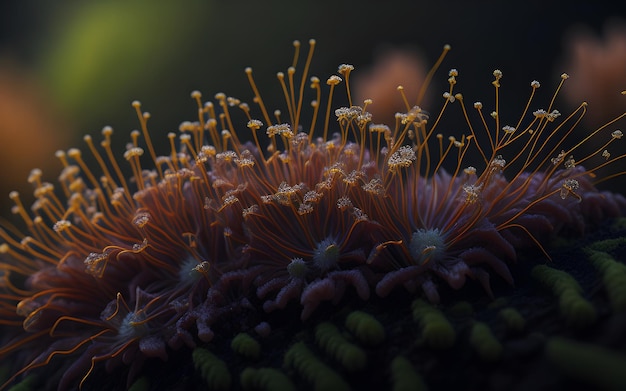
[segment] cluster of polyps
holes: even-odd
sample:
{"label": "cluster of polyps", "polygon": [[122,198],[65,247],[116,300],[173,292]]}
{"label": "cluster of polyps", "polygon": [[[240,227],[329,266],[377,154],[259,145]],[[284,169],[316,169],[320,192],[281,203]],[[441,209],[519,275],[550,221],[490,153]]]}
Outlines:
{"label": "cluster of polyps", "polygon": [[[32,213],[26,211],[17,193],[10,194],[27,229],[26,235],[10,229],[0,231],[1,272],[0,321],[4,328],[0,358],[16,357],[23,367],[10,380],[61,356],[72,355],[59,387],[71,387],[81,376],[83,382],[99,362],[130,365],[132,376],[147,357],[166,358],[169,350],[215,338],[214,325],[235,312],[256,314],[286,309],[289,302],[301,305],[301,318],[308,319],[322,301],[338,302],[351,289],[364,301],[374,292],[382,298],[399,285],[416,294],[420,287],[431,301],[438,301],[441,284],[458,289],[469,279],[477,279],[491,296],[489,277],[492,271],[508,282],[514,281],[507,264],[515,260],[520,249],[544,251],[545,237],[564,230],[583,231],[586,223],[625,213],[626,201],[619,195],[599,192],[594,188],[595,171],[625,157],[610,155],[609,144],[622,137],[621,131],[609,129],[619,118],[569,146],[576,125],[586,110],[585,104],[564,119],[551,105],[527,115],[539,83],[533,81],[529,102],[515,126],[501,124],[498,95],[502,73],[494,71],[495,109],[485,117],[482,102],[474,103],[479,125],[471,120],[462,95],[454,92],[458,70],[450,71],[442,109],[435,117],[407,102],[406,112],[396,114],[396,124],[373,124],[366,99],[361,107],[353,104],[348,81],[354,67],[343,64],[327,81],[330,91],[323,115],[320,79],[309,79],[314,95],[312,120],[306,124],[301,113],[314,44],[313,40],[299,83],[296,79],[297,48],[293,66],[277,76],[284,90],[288,120],[278,110],[271,116],[248,67],[247,72],[261,119],[251,117],[254,110],[240,100],[217,93],[215,103],[202,103],[200,92],[191,93],[198,104],[198,121],[181,123],[178,147],[174,133],[168,135],[172,149],[167,156],[157,156],[147,128],[148,113],[142,113],[139,102],[134,102],[141,125],[123,155],[133,174],[126,178],[111,147],[111,128],[104,128],[101,149],[88,137],[84,138],[97,164],[88,167],[78,149],[57,153],[64,166],[57,186],[44,182],[38,169],[29,178],[36,188]],[[467,135],[445,138],[437,129],[450,105],[460,106],[468,129]],[[601,149],[576,160],[574,156],[590,139],[600,137],[611,131]],[[340,83],[345,82],[349,106],[333,109],[332,96]],[[232,111],[240,109],[248,118],[242,125],[233,122]],[[155,166],[147,170],[143,162],[146,148]],[[265,129],[269,144],[265,149],[257,132]],[[590,170],[581,167],[595,158],[603,160]],[[252,143],[239,141],[245,132],[252,132]],[[470,151],[477,152],[478,159],[469,162]],[[263,308],[253,308],[259,298]]]}

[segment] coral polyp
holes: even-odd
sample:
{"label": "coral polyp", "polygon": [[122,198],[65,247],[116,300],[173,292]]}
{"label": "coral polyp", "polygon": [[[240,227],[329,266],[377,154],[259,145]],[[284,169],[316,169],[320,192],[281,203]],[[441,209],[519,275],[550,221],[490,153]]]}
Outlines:
{"label": "coral polyp", "polygon": [[[43,181],[43,172],[34,169],[30,177],[36,199],[29,212],[15,191],[11,196],[25,233],[8,225],[1,231],[0,285],[1,360],[12,363],[4,387],[54,366],[61,374],[50,387],[65,389],[81,387],[103,372],[125,368],[127,388],[142,372],[143,366],[186,351],[200,352],[211,343],[255,330],[267,338],[276,319],[295,310],[304,323],[324,320],[320,306],[337,306],[345,300],[385,302],[393,294],[415,299],[419,314],[438,313],[438,318],[417,314],[428,345],[450,348],[456,339],[454,329],[431,304],[444,303],[453,292],[477,281],[486,298],[495,298],[491,275],[511,286],[516,281],[512,265],[529,254],[548,261],[550,241],[558,235],[582,235],[608,219],[626,214],[626,199],[619,194],[597,190],[596,183],[622,173],[596,175],[626,156],[608,151],[623,134],[614,126],[624,115],[583,137],[574,131],[588,107],[584,104],[567,116],[555,109],[556,96],[568,77],[564,74],[547,107],[534,108],[539,82],[531,82],[530,97],[519,118],[507,125],[501,117],[499,95],[503,74],[496,69],[492,83],[496,94],[493,111],[486,115],[479,101],[468,107],[457,86],[458,71],[452,68],[439,112],[410,103],[402,87],[397,88],[407,110],[395,114],[395,124],[378,124],[367,110],[375,101],[352,102],[349,80],[353,65],[343,64],[326,80],[327,93],[320,79],[309,75],[315,44],[313,40],[301,72],[298,66],[299,41],[292,66],[277,76],[285,97],[280,109],[270,113],[270,102],[263,99],[251,68],[245,71],[253,91],[252,105],[218,92],[214,102],[204,102],[199,91],[191,94],[198,107],[198,119],[181,123],[180,134],[168,134],[169,150],[159,151],[147,127],[150,116],[134,101],[141,130],[135,131],[121,157],[112,149],[112,128],[103,128],[100,146],[88,135],[84,139],[95,163],[89,166],[78,148],[56,153],[63,166],[57,185]],[[330,323],[320,323],[316,330],[331,330],[332,337],[317,337],[319,344],[351,372],[367,368],[367,353],[349,341]],[[313,355],[301,340],[285,356],[285,367],[314,380],[316,375],[304,369]],[[453,117],[455,109],[466,134],[444,134],[442,118]],[[491,340],[498,353],[479,351],[495,361],[502,349],[483,322],[473,327]],[[375,326],[378,346],[386,334],[374,317],[359,315]],[[210,383],[211,363],[194,363]],[[429,341],[437,337],[441,324],[446,324],[446,344]],[[601,147],[591,152],[582,152],[589,142],[604,139]],[[308,85],[314,96],[309,110],[303,109]],[[341,93],[346,107],[333,107],[333,97]],[[447,45],[430,75],[430,80],[449,49]],[[226,380],[232,383],[220,358],[215,357]],[[358,353],[358,365],[346,357]],[[258,372],[275,377],[275,369]],[[317,366],[336,375],[325,363]]]}

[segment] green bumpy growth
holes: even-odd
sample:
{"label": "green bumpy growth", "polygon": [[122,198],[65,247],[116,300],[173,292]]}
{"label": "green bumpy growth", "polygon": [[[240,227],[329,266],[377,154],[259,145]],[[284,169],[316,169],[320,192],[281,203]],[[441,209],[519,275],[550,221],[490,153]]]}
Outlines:
{"label": "green bumpy growth", "polygon": [[[597,241],[590,245],[588,249],[593,250],[606,252],[610,252],[616,249],[617,247],[626,245],[626,237],[618,237]],[[626,222],[626,218],[621,219]]]}
{"label": "green bumpy growth", "polygon": [[525,327],[525,320],[521,314],[516,309],[511,307],[501,309],[498,313],[498,316],[503,320],[508,330],[514,332],[521,332]]}
{"label": "green bumpy growth", "polygon": [[240,333],[235,336],[231,342],[231,349],[235,352],[241,356],[251,360],[256,360],[260,357],[261,347],[258,341],[257,341],[248,334],[246,333]]}
{"label": "green bumpy growth", "polygon": [[393,391],[425,391],[427,388],[421,376],[416,371],[411,362],[403,356],[397,356],[392,361],[390,365],[391,374],[393,387],[392,388]]}
{"label": "green bumpy growth", "polygon": [[350,390],[348,383],[336,372],[327,366],[310,351],[303,342],[298,342],[291,347],[284,356],[284,366],[288,369],[293,369],[309,383],[312,384],[315,391],[320,391],[335,390],[339,391]]}
{"label": "green bumpy growth", "polygon": [[572,341],[559,337],[554,337],[547,342],[546,349],[546,356],[566,375],[604,390],[621,391],[626,389],[626,356],[622,354],[614,352],[602,347],[594,345]]}
{"label": "green bumpy growth", "polygon": [[474,309],[472,304],[466,301],[458,301],[446,309],[446,313],[448,317],[453,318],[466,318],[474,316]]}
{"label": "green bumpy growth", "polygon": [[34,374],[31,374],[26,377],[19,383],[11,387],[9,391],[30,391],[38,389],[38,386],[42,386],[39,384],[39,380],[38,376]]}
{"label": "green bumpy growth", "polygon": [[603,284],[611,304],[613,312],[626,312],[626,265],[617,261],[609,254],[605,252],[587,249],[587,251],[590,261],[596,269],[598,269],[602,275]]}
{"label": "green bumpy growth", "polygon": [[214,390],[218,391],[230,389],[232,381],[231,375],[226,364],[215,355],[207,350],[202,348],[196,348],[193,350],[192,357],[195,368],[200,372],[209,390]]}
{"label": "green bumpy growth", "polygon": [[427,345],[436,349],[447,349],[454,345],[456,338],[456,334],[452,325],[444,315],[437,309],[421,299],[417,299],[412,304],[412,310],[413,320],[419,322],[422,332],[422,336]]}
{"label": "green bumpy growth", "polygon": [[11,370],[10,364],[9,366],[8,363],[2,363],[2,365],[0,365],[0,381],[2,384],[7,381],[10,376]]}
{"label": "green bumpy growth", "polygon": [[583,328],[595,322],[596,318],[596,312],[592,304],[581,295],[583,289],[571,275],[564,271],[559,270],[543,265],[537,265],[532,270],[532,276],[537,280],[550,289],[558,296],[560,310],[565,319],[567,324],[577,328]]}
{"label": "green bumpy growth", "polygon": [[360,342],[367,345],[374,346],[381,344],[385,339],[385,331],[383,326],[374,316],[362,311],[353,311],[346,317],[345,326]]}
{"label": "green bumpy growth", "polygon": [[475,322],[471,328],[469,340],[470,344],[476,351],[480,358],[485,361],[490,362],[498,360],[502,354],[503,348],[502,344],[495,338],[488,325],[482,322]]}
{"label": "green bumpy growth", "polygon": [[133,382],[133,383],[128,389],[128,391],[146,391],[150,390],[150,381],[148,377],[146,376],[141,376],[140,378]]}
{"label": "green bumpy growth", "polygon": [[315,338],[317,343],[326,353],[337,361],[348,371],[357,371],[363,369],[367,364],[367,356],[364,350],[348,341],[332,323],[324,322],[318,325],[315,330]]}
{"label": "green bumpy growth", "polygon": [[289,378],[284,373],[277,369],[273,368],[250,368],[250,367],[243,370],[240,376],[240,382],[243,390],[254,390],[258,391],[262,390],[273,391],[295,391],[296,388]]}

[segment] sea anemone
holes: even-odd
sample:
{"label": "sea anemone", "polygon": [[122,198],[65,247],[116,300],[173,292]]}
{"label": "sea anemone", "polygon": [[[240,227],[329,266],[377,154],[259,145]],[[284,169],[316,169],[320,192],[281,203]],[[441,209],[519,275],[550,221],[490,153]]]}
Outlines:
{"label": "sea anemone", "polygon": [[[399,285],[418,297],[420,288],[431,302],[442,301],[441,287],[463,288],[467,278],[479,280],[488,296],[494,296],[489,280],[492,272],[511,285],[515,281],[509,267],[525,251],[546,254],[549,238],[560,233],[584,233],[590,225],[626,213],[626,201],[621,195],[597,190],[595,172],[624,158],[624,154],[611,155],[607,149],[623,135],[613,125],[621,116],[582,138],[573,131],[587,109],[585,104],[563,119],[553,104],[566,74],[547,108],[530,111],[539,83],[532,81],[529,101],[513,127],[501,122],[499,95],[502,72],[494,71],[495,109],[485,116],[482,102],[474,103],[478,125],[456,89],[458,70],[450,70],[443,106],[436,115],[408,102],[402,87],[398,88],[407,108],[392,125],[376,124],[367,109],[374,101],[352,102],[349,79],[354,67],[345,63],[327,81],[329,94],[323,111],[321,81],[314,76],[309,81],[315,96],[309,121],[303,116],[304,94],[315,43],[312,39],[302,73],[296,79],[299,43],[293,65],[277,75],[285,96],[287,119],[278,110],[271,117],[249,67],[246,71],[258,110],[235,98],[217,93],[215,103],[203,103],[200,92],[191,93],[198,106],[198,120],[181,123],[180,135],[168,134],[171,147],[166,156],[158,156],[147,128],[148,115],[133,101],[140,125],[123,155],[133,175],[126,177],[111,146],[112,129],[105,127],[100,149],[88,135],[85,140],[97,164],[89,166],[76,148],[56,154],[64,166],[57,187],[42,180],[42,171],[34,170],[29,180],[35,187],[36,200],[28,213],[16,192],[10,194],[27,233],[8,226],[0,234],[6,243],[0,245],[1,259],[0,324],[4,325],[0,358],[14,360],[17,369],[4,385],[49,364],[61,367],[60,390],[83,385],[92,372],[127,364],[129,385],[149,358],[167,360],[173,351],[213,340],[221,322],[232,322],[241,332],[264,324],[267,314],[297,306],[303,320],[310,318],[322,302],[338,303],[353,289],[360,300],[368,300],[373,292],[384,298]],[[468,134],[445,137],[438,130],[453,105],[458,105]],[[573,157],[588,141],[604,137],[604,145],[589,156]],[[333,109],[333,96],[339,84],[345,84],[347,106]],[[233,110],[241,110],[248,123],[235,124]],[[426,80],[431,78],[448,50],[448,45]],[[266,129],[267,147],[256,131]],[[146,149],[153,166],[145,168]],[[252,132],[251,141],[241,142],[246,132]]]}
{"label": "sea anemone", "polygon": [[[459,71],[452,69],[449,74],[450,90],[444,93],[445,103],[438,120],[448,104],[459,102],[471,134],[458,140],[450,136],[447,148],[443,143],[443,135],[433,133],[437,124],[429,124],[426,116],[417,105],[398,118],[403,127],[397,127],[392,140],[404,140],[404,134],[396,135],[401,128],[412,143],[397,148],[386,161],[388,172],[383,172],[384,187],[392,202],[376,210],[385,212],[373,217],[398,234],[389,238],[396,248],[392,257],[403,262],[400,270],[387,274],[377,286],[377,293],[386,296],[393,285],[400,283],[421,286],[432,302],[440,301],[431,276],[436,276],[457,290],[464,285],[466,277],[478,279],[491,296],[487,270],[491,269],[510,284],[514,282],[506,264],[515,260],[519,251],[531,248],[542,250],[547,238],[564,230],[584,231],[585,223],[592,219],[596,221],[624,213],[624,198],[620,195],[598,192],[592,184],[595,169],[587,170],[578,165],[590,159],[592,155],[574,161],[573,154],[601,128],[566,151],[562,149],[569,140],[575,126],[586,109],[584,103],[579,109],[582,113],[572,113],[563,122],[553,123],[561,114],[550,106],[547,110],[539,109],[526,116],[536,90],[540,85],[536,80],[531,83],[531,97],[515,127],[509,125],[501,126],[497,110],[491,113],[496,126],[486,122],[480,101],[474,104],[485,130],[487,142],[478,142],[481,136],[470,120],[462,94],[452,94]],[[604,148],[621,137],[621,131],[615,130],[596,154],[604,152],[605,160],[610,157]],[[447,172],[442,163],[451,152],[455,157],[451,175]],[[468,152],[473,146],[481,157],[465,167]],[[497,92],[500,87],[501,71],[495,70],[493,84]],[[509,162],[503,157],[506,152],[513,155]],[[436,139],[434,152],[430,143]],[[568,75],[562,75],[562,84]]]}

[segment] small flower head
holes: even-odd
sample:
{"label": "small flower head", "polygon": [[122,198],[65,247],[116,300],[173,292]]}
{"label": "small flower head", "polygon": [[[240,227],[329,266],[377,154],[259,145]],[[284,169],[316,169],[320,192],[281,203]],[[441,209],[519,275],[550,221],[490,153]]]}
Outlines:
{"label": "small flower head", "polygon": [[445,241],[439,229],[438,228],[425,230],[425,229],[421,228],[413,232],[409,246],[412,258],[417,264],[421,265],[431,261],[434,262],[439,262],[445,257],[446,253]]}

